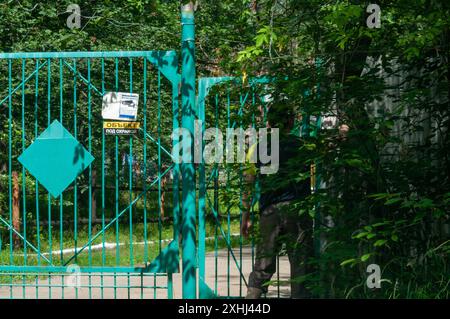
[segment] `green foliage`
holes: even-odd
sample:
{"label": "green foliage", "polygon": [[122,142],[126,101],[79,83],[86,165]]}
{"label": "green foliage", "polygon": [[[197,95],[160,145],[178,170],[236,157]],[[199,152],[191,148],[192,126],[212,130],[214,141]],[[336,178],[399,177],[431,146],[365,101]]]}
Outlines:
{"label": "green foliage", "polygon": [[[450,185],[449,138],[449,74],[450,5],[436,1],[380,1],[382,28],[370,30],[366,25],[366,3],[354,1],[336,1],[326,4],[321,1],[258,1],[259,9],[254,15],[255,20],[261,22],[255,32],[253,43],[239,53],[238,61],[245,71],[258,73],[271,72],[288,77],[289,85],[277,85],[274,94],[282,94],[289,97],[289,107],[312,115],[337,114],[338,123],[346,123],[350,128],[347,138],[339,135],[336,128],[321,131],[306,140],[310,147],[302,164],[314,162],[318,167],[320,187],[307,199],[297,205],[300,215],[307,209],[321,225],[315,229],[315,238],[320,237],[321,250],[310,261],[316,268],[315,275],[305,280],[318,297],[370,298],[448,298],[449,194]],[[371,291],[365,286],[366,266],[373,263],[379,264],[382,270],[382,289]],[[381,59],[382,64],[368,64],[368,58]],[[298,173],[298,168],[291,171],[294,176]]]}
{"label": "green foliage", "polygon": [[[199,76],[241,75],[267,75],[276,77],[278,81],[268,89],[274,97],[289,96],[286,107],[316,117],[326,114],[337,114],[338,121],[351,127],[346,139],[339,135],[336,128],[314,132],[305,141],[304,158],[292,171],[293,178],[303,180],[310,177],[297,168],[314,163],[319,173],[316,192],[296,205],[299,214],[309,214],[321,226],[315,228],[315,238],[322,238],[310,262],[317,270],[304,280],[317,297],[364,298],[448,298],[449,273],[450,141],[449,67],[450,7],[446,1],[422,0],[378,1],[382,11],[382,28],[369,30],[366,25],[366,2],[342,0],[333,1],[259,0],[255,9],[251,0],[231,1],[200,1],[196,17],[197,37],[197,63]],[[24,0],[0,3],[0,49],[4,52],[37,51],[161,50],[179,48],[179,1],[128,0],[78,1],[82,16],[82,28],[70,30],[66,25],[68,0],[53,2]],[[3,217],[8,212],[7,152],[0,153],[0,211]],[[219,199],[235,210],[239,205],[239,167],[232,167],[229,191]],[[382,289],[374,292],[365,287],[366,267],[373,262],[382,268]],[[7,106],[3,103],[0,107],[0,148],[6,151],[8,138]],[[13,149],[21,150],[21,120],[12,122]],[[47,101],[43,99],[38,122],[41,129],[48,122],[45,110]],[[86,97],[79,97],[80,119],[87,121]],[[127,89],[128,64],[120,67],[121,86]],[[34,104],[32,83],[25,88],[27,106]],[[19,85],[21,61],[14,65],[13,86]],[[87,125],[80,125],[79,136],[83,143],[88,142]],[[58,85],[55,81],[51,102],[59,106]],[[0,79],[0,96],[4,97],[8,89],[6,79]],[[34,137],[33,127],[28,127],[25,142],[30,143]],[[81,176],[80,191],[86,196],[86,177]],[[381,58],[382,64],[367,64],[367,57]],[[93,139],[93,152],[99,156],[99,139]],[[14,105],[20,105],[21,90],[13,96]],[[26,178],[26,189],[34,190],[34,180]],[[72,115],[68,111],[64,115],[64,123],[72,123]],[[21,108],[13,108],[13,118],[20,119]],[[79,63],[79,71],[86,75],[86,63]],[[224,127],[225,112],[222,108],[219,125]],[[156,118],[149,120],[149,127],[156,131]],[[1,74],[7,74],[7,63],[2,63],[0,68]],[[39,96],[46,96],[46,85],[39,89]],[[168,133],[171,127],[169,121],[161,123]],[[63,89],[70,95],[72,87],[68,84]],[[121,174],[121,182],[126,183],[125,169]],[[58,74],[57,64],[52,67],[52,74]],[[71,206],[71,197],[65,199],[65,205]],[[165,112],[163,118],[170,118],[170,111]],[[99,74],[92,75],[98,85]],[[114,78],[110,76],[105,80],[111,84]],[[143,83],[136,79],[137,90]],[[163,95],[163,104],[171,99]],[[28,74],[33,65],[26,65]],[[91,67],[99,69],[98,61]],[[135,64],[137,72],[143,65]],[[92,133],[98,137],[100,128]],[[157,94],[148,97],[154,101]]]}

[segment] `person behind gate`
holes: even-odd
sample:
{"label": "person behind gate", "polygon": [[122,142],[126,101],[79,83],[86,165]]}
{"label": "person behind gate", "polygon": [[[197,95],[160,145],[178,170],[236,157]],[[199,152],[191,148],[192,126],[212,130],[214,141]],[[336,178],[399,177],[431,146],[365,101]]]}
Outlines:
{"label": "person behind gate", "polygon": [[[243,215],[241,227],[241,233],[244,237],[248,237],[251,226],[250,210],[252,201],[251,194],[258,174],[260,185],[259,212],[260,210],[259,233],[256,245],[256,256],[253,270],[249,277],[247,299],[255,299],[259,298],[268,291],[268,284],[276,270],[276,257],[284,243],[289,258],[291,277],[291,298],[309,298],[310,294],[299,278],[309,273],[310,268],[306,260],[313,254],[312,219],[307,213],[299,215],[299,208],[294,209],[294,203],[307,197],[311,193],[309,177],[298,182],[299,173],[304,173],[308,176],[309,166],[299,167],[302,144],[302,140],[292,133],[294,125],[294,114],[286,109],[286,104],[273,104],[267,115],[269,127],[280,129],[279,148],[279,168],[276,174],[265,175],[260,173],[261,163],[252,164],[246,163],[243,173],[247,188],[243,195]],[[253,153],[257,151],[258,144],[250,145],[247,155],[247,161]]]}

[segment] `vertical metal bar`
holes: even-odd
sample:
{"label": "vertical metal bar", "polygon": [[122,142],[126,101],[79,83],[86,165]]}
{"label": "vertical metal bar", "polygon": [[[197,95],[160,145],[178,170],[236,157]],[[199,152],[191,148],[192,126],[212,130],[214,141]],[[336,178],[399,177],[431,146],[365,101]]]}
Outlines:
{"label": "vertical metal bar", "polygon": [[[143,165],[144,169],[143,176],[143,184],[145,189],[147,181],[147,59],[143,58],[143,83],[144,89],[143,96],[144,128],[144,135],[143,156]],[[148,261],[148,254],[147,231],[147,192],[144,192],[144,217],[143,215],[144,221],[144,262],[147,263]]]}
{"label": "vertical metal bar", "polygon": [[161,212],[162,208],[161,197],[162,193],[161,192],[161,73],[158,69],[158,94],[157,117],[157,123],[158,145],[158,208],[159,212],[158,217],[158,225],[159,247],[159,253],[161,253],[162,247],[162,227]]}
{"label": "vertical metal bar", "polygon": [[[63,61],[61,57],[59,60],[59,76],[60,80],[59,84],[60,96],[60,123],[63,124]],[[59,202],[60,206],[60,230],[59,228],[60,236],[60,257],[61,265],[64,264],[63,255],[63,200],[63,194],[61,193]],[[62,289],[62,299],[64,299],[64,279],[63,275],[61,275]]]}
{"label": "vertical metal bar", "polygon": [[[134,161],[133,152],[133,137],[131,134],[129,141],[129,200],[129,242],[130,260],[130,264],[132,267],[134,263],[133,250],[133,223],[132,225],[133,217],[133,206],[132,208],[133,195],[132,191],[133,185],[133,165]],[[129,59],[130,87],[130,93],[134,92],[133,91],[133,62],[132,58]],[[130,299],[130,273],[127,277],[128,287],[128,299]]]}
{"label": "vertical metal bar", "polygon": [[[215,269],[215,294],[218,295],[218,234],[219,236],[218,230],[219,226],[217,220],[215,223],[215,240],[214,247]],[[214,209],[217,214],[219,214],[219,163],[216,170],[213,170],[214,178]],[[215,99],[215,127],[219,130],[219,94],[216,94]]]}
{"label": "vertical metal bar", "polygon": [[[197,295],[196,290],[196,232],[195,173],[192,158],[193,141],[191,137],[190,144],[183,140],[183,162],[181,167],[183,179],[182,202],[183,217],[182,222],[182,234],[183,238],[182,247],[182,253],[183,299],[195,299]],[[182,86],[181,90],[182,94],[182,127],[188,131],[193,138],[194,134],[195,85],[195,38],[194,15],[194,6],[191,1],[189,4],[182,6]]]}
{"label": "vertical metal bar", "polygon": [[[199,174],[199,185],[198,206],[198,210],[199,214],[198,218],[198,261],[199,277],[199,281],[205,281],[205,249],[206,251],[205,242],[206,235],[205,224],[205,213],[206,195],[207,197],[206,189],[206,185],[205,181],[206,179],[204,158],[201,158],[201,161],[198,166]],[[202,124],[200,129],[202,133],[204,133],[205,127],[204,123],[205,119],[205,104],[202,103],[197,105],[198,109],[198,116]],[[199,298],[204,298],[207,296],[203,296],[203,292],[201,289],[199,292]],[[203,143],[201,143],[201,152],[203,155],[204,148]],[[197,126],[195,129],[198,130]]]}
{"label": "vertical metal bar", "polygon": [[[173,170],[173,235],[174,241],[178,242],[180,229],[179,228],[179,216],[180,212],[179,193],[179,164],[175,163]],[[172,84],[172,107],[173,113],[172,124],[173,132],[179,128],[179,92],[178,81]],[[168,273],[168,298],[171,299],[173,298],[173,288],[172,273]],[[176,134],[173,139],[173,145],[177,145],[179,142],[178,136]]]}
{"label": "vertical metal bar", "polygon": [[[131,134],[130,138],[129,153],[129,207],[129,229],[130,251],[130,264],[132,267],[134,263],[133,252],[133,226],[132,222],[133,218],[133,204],[132,206],[133,199],[133,195],[132,191],[133,187],[133,165],[135,160],[133,154],[133,137]],[[133,62],[132,58],[129,59],[130,63],[130,93],[133,93]]]}
{"label": "vertical metal bar", "polygon": [[[227,252],[227,296],[230,296],[230,262],[231,264],[230,255],[230,249],[228,249]],[[230,116],[231,116],[230,111],[231,100],[230,99],[230,89],[228,83],[227,85],[227,127],[231,127]],[[227,210],[227,240],[229,244],[230,242],[230,233],[231,221],[230,217],[231,211],[231,205],[228,205]],[[229,193],[230,175],[230,168],[228,164],[227,166],[227,193]]]}
{"label": "vertical metal bar", "polygon": [[[158,68],[157,87],[157,133],[158,137],[157,138],[157,147],[158,161],[157,168],[158,184],[157,182],[158,188],[158,203],[157,201],[158,207],[158,250],[160,254],[162,249],[161,242],[161,231],[162,233],[161,226],[161,144],[160,146],[161,140],[160,136],[161,134],[161,127],[160,129],[161,121],[161,73]],[[154,286],[156,287],[156,273],[154,276]],[[154,290],[154,297],[156,300],[156,288]]]}
{"label": "vertical metal bar", "polygon": [[[74,115],[73,124],[74,126],[74,137],[77,138],[77,62],[75,58],[73,61],[74,76],[73,79],[73,93]],[[77,178],[74,181],[74,235],[75,257],[75,265],[77,262],[77,255],[78,255],[77,251],[78,237],[77,239],[78,233],[78,216],[77,199],[78,201],[77,194]],[[78,298],[78,287],[75,287],[75,294],[77,300]]]}
{"label": "vertical metal bar", "polygon": [[[74,117],[73,121],[74,129],[74,137],[77,138],[77,66],[75,58],[73,61],[74,74],[73,81],[73,95]],[[75,256],[75,264],[77,261],[77,179],[75,179],[74,188],[74,236]]]}
{"label": "vertical metal bar", "polygon": [[[89,165],[88,171],[89,169],[88,196],[88,206],[89,204],[88,211],[89,214],[88,219],[88,237],[89,243],[88,258],[88,262],[89,266],[92,266],[92,249],[91,245],[92,227],[92,165]],[[87,64],[88,96],[88,145],[89,153],[92,153],[92,136],[91,101],[91,60],[89,57],[87,60]],[[90,272],[88,277],[89,281],[89,299],[93,298],[92,297],[92,280]]]}
{"label": "vertical metal bar", "polygon": [[[143,60],[143,102],[144,124],[144,134],[143,157],[143,189],[147,188],[146,187],[147,179],[147,60],[145,57]],[[148,254],[147,231],[147,192],[144,192],[144,214],[143,218],[144,226],[144,263],[147,264],[148,260]],[[141,272],[141,299],[143,299],[143,275]]]}
{"label": "vertical metal bar", "polygon": [[[48,121],[47,125],[49,126],[51,123],[51,58],[47,59],[47,84],[48,82],[47,91],[47,103],[48,101],[47,109]],[[51,214],[51,196],[49,192],[48,197],[48,230],[49,252],[49,261],[52,262],[52,237]],[[51,274],[49,274],[49,297],[51,300],[52,292],[51,279]]]}
{"label": "vertical metal bar", "polygon": [[[40,253],[41,249],[40,236],[40,228],[39,205],[39,184],[36,178],[35,180],[35,194],[36,216],[36,226],[37,248],[38,252],[37,261],[37,265],[40,266],[41,262],[41,258]],[[35,140],[38,136],[38,106],[39,84],[39,61],[40,60],[36,59],[35,88],[35,108],[34,110],[35,124],[34,130]],[[35,280],[36,290],[36,299],[39,297],[38,276],[36,276],[36,282]]]}
{"label": "vertical metal bar", "polygon": [[215,226],[215,230],[214,235],[215,236],[214,243],[214,247],[215,269],[215,285],[214,289],[216,296],[218,293],[218,235],[219,237],[218,230],[218,226],[216,222]]}
{"label": "vertical metal bar", "polygon": [[173,277],[172,273],[168,273],[167,276],[168,274],[168,284],[167,288],[168,294],[168,299],[173,299]]}
{"label": "vertical metal bar", "polygon": [[[9,210],[9,224],[12,225],[12,183],[11,179],[12,171],[12,61],[10,58],[8,61],[8,176]],[[10,265],[13,265],[13,237],[12,226],[10,226],[9,231],[9,261]],[[13,299],[13,292],[12,283],[13,278],[10,275],[10,298]]]}
{"label": "vertical metal bar", "polygon": [[[115,224],[116,244],[116,266],[119,266],[120,262],[119,236],[119,223],[118,219],[119,209],[119,173],[118,160],[119,162],[118,155],[118,136],[115,136],[115,216],[116,220]],[[117,93],[119,89],[119,81],[118,77],[119,73],[119,62],[118,58],[115,58],[115,89]],[[117,297],[117,276],[114,272],[114,299],[118,298]]]}
{"label": "vertical metal bar", "polygon": [[143,272],[140,272],[140,287],[141,295],[141,299],[143,299],[144,285]]}
{"label": "vertical metal bar", "polygon": [[[251,223],[253,225],[255,225],[255,221],[254,206],[256,199],[255,193],[257,192],[256,190],[258,186],[257,187],[259,179],[258,173],[256,177],[255,189],[253,190],[254,194],[252,194],[252,199],[250,210],[251,217],[250,215]],[[255,128],[255,122],[256,100],[256,96],[253,85],[252,87],[251,85],[252,93],[252,127]],[[255,254],[255,236],[251,236],[251,263],[252,271],[254,270]]]}
{"label": "vertical metal bar", "polygon": [[[102,165],[101,163],[102,177],[101,185],[102,191],[102,231],[102,266],[105,266],[106,262],[105,239],[105,181],[105,135],[103,127],[102,129]],[[101,69],[102,89],[102,95],[106,94],[105,93],[105,73],[104,58],[101,58]],[[101,299],[105,298],[104,297],[104,277],[102,272],[101,277]]]}
{"label": "vertical metal bar", "polygon": [[[242,210],[243,202],[243,195],[242,197],[243,191],[243,166],[241,162],[239,165],[239,190],[240,188],[239,197],[239,226],[241,230],[243,219],[243,214]],[[243,258],[242,254],[243,250],[243,238],[241,234],[239,232],[239,266],[242,273],[242,268]],[[242,276],[239,276],[239,296],[242,297],[242,289],[243,287]],[[241,109],[244,109],[245,101],[241,93],[240,98]],[[242,130],[243,128],[243,113],[241,113],[239,117],[240,127]]]}
{"label": "vertical metal bar", "polygon": [[[26,217],[27,219],[26,212],[26,172],[24,166],[22,166],[22,197],[23,203],[22,201],[23,227],[23,235],[24,241],[23,239],[24,245],[23,249],[24,259],[24,265],[27,265],[27,222]],[[22,113],[21,111],[22,119],[22,153],[25,149],[25,140],[26,136],[25,131],[25,73],[26,63],[25,59],[22,59],[22,75],[21,79],[22,83]],[[23,276],[23,292],[23,297],[25,300],[25,276]]]}

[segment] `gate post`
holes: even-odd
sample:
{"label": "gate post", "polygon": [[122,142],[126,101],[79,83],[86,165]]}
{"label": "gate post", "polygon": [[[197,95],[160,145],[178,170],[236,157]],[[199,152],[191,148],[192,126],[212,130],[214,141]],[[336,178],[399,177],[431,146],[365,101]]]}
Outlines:
{"label": "gate post", "polygon": [[195,66],[195,37],[194,14],[194,5],[191,3],[181,6],[182,40],[182,64],[181,85],[182,117],[181,125],[184,130],[188,131],[191,138],[187,141],[183,138],[182,144],[183,150],[183,160],[181,165],[182,179],[182,280],[183,284],[182,289],[182,295],[183,299],[196,299],[196,293],[196,217],[195,175],[193,159],[193,153],[195,94],[196,77]]}

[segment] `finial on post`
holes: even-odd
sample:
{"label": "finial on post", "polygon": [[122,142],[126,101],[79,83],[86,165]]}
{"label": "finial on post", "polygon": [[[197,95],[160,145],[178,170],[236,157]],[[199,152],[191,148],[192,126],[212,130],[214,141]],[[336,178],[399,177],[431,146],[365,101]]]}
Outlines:
{"label": "finial on post", "polygon": [[195,12],[197,10],[198,6],[198,1],[195,1],[195,5],[193,1],[190,1],[190,2],[186,4],[182,4],[181,7],[181,11],[184,12]]}

